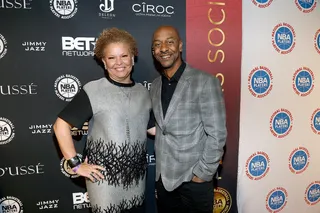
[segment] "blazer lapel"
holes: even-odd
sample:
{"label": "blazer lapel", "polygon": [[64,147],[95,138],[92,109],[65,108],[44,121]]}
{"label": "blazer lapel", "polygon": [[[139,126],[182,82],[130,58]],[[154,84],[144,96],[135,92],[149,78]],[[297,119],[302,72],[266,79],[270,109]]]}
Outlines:
{"label": "blazer lapel", "polygon": [[160,80],[158,82],[159,85],[155,85],[156,91],[155,90],[154,101],[154,107],[153,105],[154,115],[157,116],[161,116],[156,119],[158,121],[158,125],[162,128],[163,124],[163,119],[164,121],[162,106],[161,99],[161,95],[162,81],[160,76]]}
{"label": "blazer lapel", "polygon": [[[191,74],[191,70],[190,70],[188,65],[187,65],[181,77],[180,78],[178,83],[171,100],[166,113],[164,120],[164,124],[165,126],[168,122],[173,113],[177,107],[180,101],[184,91],[189,87],[189,83],[188,79],[190,78]],[[160,101],[161,103],[161,100]]]}

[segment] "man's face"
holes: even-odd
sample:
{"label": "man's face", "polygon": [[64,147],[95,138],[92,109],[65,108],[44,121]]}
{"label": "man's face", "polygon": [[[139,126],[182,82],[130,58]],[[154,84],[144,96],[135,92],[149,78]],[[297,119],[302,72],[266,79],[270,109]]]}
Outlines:
{"label": "man's face", "polygon": [[178,69],[178,65],[179,66],[181,61],[181,57],[180,52],[182,52],[182,43],[175,29],[170,27],[164,27],[159,29],[154,33],[153,40],[152,49],[153,47],[153,54],[156,59],[162,66],[165,70],[173,68],[174,69]]}

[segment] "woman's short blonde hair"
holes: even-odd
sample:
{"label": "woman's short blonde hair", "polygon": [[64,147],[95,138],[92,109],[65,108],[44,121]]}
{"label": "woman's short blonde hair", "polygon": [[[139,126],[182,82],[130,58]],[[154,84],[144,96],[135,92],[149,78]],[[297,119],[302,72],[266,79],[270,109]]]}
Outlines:
{"label": "woman's short blonde hair", "polygon": [[106,46],[112,43],[125,43],[129,45],[129,50],[132,55],[135,56],[137,55],[137,45],[135,40],[133,36],[129,33],[127,31],[116,28],[109,28],[103,30],[96,42],[94,52],[97,58],[100,60],[104,57],[104,50]]}

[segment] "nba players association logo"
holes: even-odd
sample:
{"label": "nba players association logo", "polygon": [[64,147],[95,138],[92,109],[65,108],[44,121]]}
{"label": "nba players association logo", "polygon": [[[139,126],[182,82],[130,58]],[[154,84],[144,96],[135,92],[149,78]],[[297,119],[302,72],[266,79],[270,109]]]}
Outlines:
{"label": "nba players association logo", "polygon": [[273,85],[272,83],[273,77],[271,72],[268,68],[263,66],[258,66],[260,67],[255,67],[250,73],[248,79],[248,88],[250,92],[253,96],[258,98],[262,98],[268,95],[272,89]]}
{"label": "nba players association logo", "polygon": [[56,94],[61,100],[70,102],[76,94],[80,91],[81,85],[80,81],[74,76],[73,75],[65,74],[67,75],[63,75],[57,78],[54,84],[55,92]]}
{"label": "nba players association logo", "polygon": [[[318,29],[315,35],[314,40],[314,46],[317,52],[320,54],[320,29]],[[1,55],[1,50],[0,53]]]}
{"label": "nba players association logo", "polygon": [[279,23],[281,24],[276,25],[273,30],[272,33],[272,44],[276,51],[281,54],[287,54],[291,52],[295,46],[296,42],[295,43],[296,37],[296,36],[294,28],[290,25],[286,23]]}
{"label": "nba players association logo", "polygon": [[77,6],[77,0],[50,0],[50,8],[53,14],[59,18],[64,19],[69,19],[73,17],[76,13],[78,9]]}
{"label": "nba players association logo", "polygon": [[315,134],[320,135],[320,108],[319,108],[317,109],[313,112],[313,113],[311,117],[311,126],[312,130]]}
{"label": "nba players association logo", "polygon": [[0,59],[5,56],[5,55],[7,52],[7,42],[3,35],[0,34]]}
{"label": "nba players association logo", "polygon": [[11,142],[15,135],[15,130],[14,126],[11,121],[6,118],[2,117],[0,117],[0,145],[6,144],[10,142]]}
{"label": "nba players association logo", "polygon": [[268,155],[264,152],[259,151],[251,155],[246,162],[246,175],[252,180],[259,180],[266,176],[267,172],[268,174],[269,168],[270,160]]}
{"label": "nba players association logo", "polygon": [[307,168],[309,164],[310,155],[308,150],[307,149],[303,147],[299,147],[299,148],[294,149],[291,153],[289,157],[289,168],[292,173],[296,174],[300,174],[304,172]]}
{"label": "nba players association logo", "polygon": [[269,6],[271,5],[269,4],[271,4],[273,0],[252,0],[252,3],[260,8],[265,8]]}
{"label": "nba players association logo", "polygon": [[295,0],[295,3],[298,9],[303,12],[305,13],[309,13],[313,11],[315,8],[317,4],[317,0]]}
{"label": "nba players association logo", "polygon": [[277,109],[272,115],[270,119],[270,130],[273,135],[278,138],[282,138],[288,135],[292,129],[293,123],[293,118],[290,112],[286,109]]}
{"label": "nba players association logo", "polygon": [[17,198],[12,196],[7,196],[0,199],[0,204],[1,210],[0,208],[0,213],[23,213],[23,205],[21,201]]}
{"label": "nba players association logo", "polygon": [[309,95],[312,91],[314,87],[314,75],[312,71],[308,68],[306,67],[302,67],[295,71],[295,72],[293,76],[293,88],[296,94],[303,97]]}
{"label": "nba players association logo", "polygon": [[305,202],[309,205],[313,205],[317,204],[320,200],[320,181],[314,181],[316,182],[312,182],[307,188],[305,192]]}
{"label": "nba players association logo", "polygon": [[268,194],[266,198],[266,206],[267,210],[271,213],[275,213],[279,212],[286,206],[287,202],[288,193],[287,193],[286,189],[285,189],[281,187],[277,187],[277,188],[272,189]]}

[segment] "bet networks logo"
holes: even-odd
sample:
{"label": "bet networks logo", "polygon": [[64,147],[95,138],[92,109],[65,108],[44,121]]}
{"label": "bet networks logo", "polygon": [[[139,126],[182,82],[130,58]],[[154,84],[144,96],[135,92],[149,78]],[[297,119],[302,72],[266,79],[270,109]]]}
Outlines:
{"label": "bet networks logo", "polygon": [[141,3],[136,3],[132,5],[132,11],[138,16],[160,17],[170,17],[175,14],[174,7],[170,5],[154,5],[149,3],[143,2]]}
{"label": "bet networks logo", "polygon": [[73,209],[76,210],[82,209],[91,208],[91,206],[88,194],[87,192],[83,193],[84,192],[77,192],[72,194],[73,200]]}
{"label": "bet networks logo", "polygon": [[92,37],[77,37],[73,38],[73,37],[64,36],[63,38],[62,36],[62,55],[65,56],[81,56],[79,57],[88,56],[94,56],[94,51],[96,40],[96,38]]}

